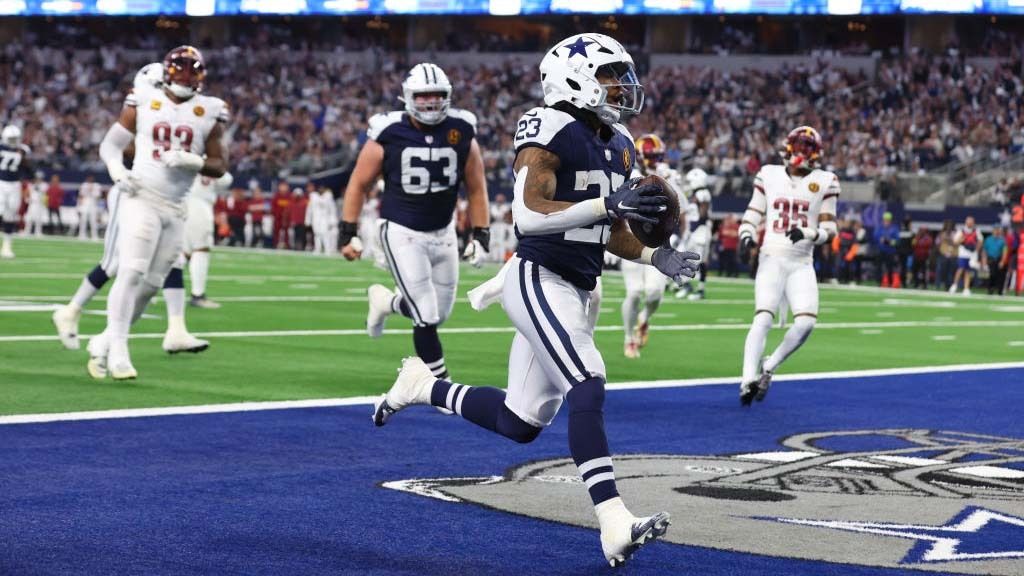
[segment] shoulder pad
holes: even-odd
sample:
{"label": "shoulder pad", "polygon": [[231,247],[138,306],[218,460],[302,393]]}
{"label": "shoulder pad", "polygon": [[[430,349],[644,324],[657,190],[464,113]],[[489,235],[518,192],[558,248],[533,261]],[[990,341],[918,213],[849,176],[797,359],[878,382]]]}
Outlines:
{"label": "shoulder pad", "polygon": [[634,140],[629,131],[624,125],[617,123],[612,127],[628,139],[631,144],[635,141]]}
{"label": "shoulder pad", "polygon": [[401,121],[404,112],[400,111],[395,111],[391,112],[377,114],[371,117],[368,122],[367,137],[373,140],[377,140],[384,131],[388,127]]}
{"label": "shoulder pad", "polygon": [[468,123],[473,129],[475,133],[477,129],[477,118],[475,114],[467,110],[455,108],[450,108],[448,112],[448,116]]}
{"label": "shoulder pad", "polygon": [[557,135],[567,126],[576,121],[572,116],[566,113],[552,108],[542,107],[536,107],[525,113],[519,120],[514,140],[515,149],[519,150],[530,145],[535,145],[544,148],[548,147]]}

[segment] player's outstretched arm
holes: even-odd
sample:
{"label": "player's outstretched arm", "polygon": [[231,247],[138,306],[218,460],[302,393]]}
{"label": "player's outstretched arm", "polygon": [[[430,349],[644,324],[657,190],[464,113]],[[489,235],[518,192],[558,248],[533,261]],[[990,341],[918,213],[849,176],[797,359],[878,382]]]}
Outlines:
{"label": "player's outstretched arm", "polygon": [[384,152],[383,148],[376,140],[368,139],[360,152],[347,185],[344,195],[341,220],[339,231],[339,247],[345,259],[351,261],[360,258],[362,247],[358,239],[358,221],[365,199],[368,190],[376,181],[382,171]]}

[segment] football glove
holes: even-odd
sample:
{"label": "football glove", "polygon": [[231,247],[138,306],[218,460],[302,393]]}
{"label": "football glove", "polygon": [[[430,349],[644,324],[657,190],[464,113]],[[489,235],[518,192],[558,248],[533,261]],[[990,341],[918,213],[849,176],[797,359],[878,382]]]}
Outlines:
{"label": "football glove", "polygon": [[798,227],[793,227],[788,231],[787,235],[790,240],[795,244],[801,240],[805,239],[805,235],[802,229]]}
{"label": "football glove", "polygon": [[164,164],[169,167],[187,170],[198,173],[202,168],[204,164],[204,160],[202,156],[194,153],[180,150],[172,150],[161,153],[160,157]]}
{"label": "football glove", "polygon": [[662,247],[655,250],[651,257],[651,264],[663,274],[673,279],[680,286],[689,278],[693,278],[699,269],[700,255],[695,252],[680,252],[667,248]]}
{"label": "football glove", "polygon": [[[340,224],[339,230],[338,249],[342,248],[357,238],[358,228],[358,224],[350,222],[342,221]],[[361,246],[352,246],[358,250],[361,249]]]}
{"label": "football glove", "polygon": [[483,266],[485,256],[489,252],[490,234],[489,228],[483,227],[473,227],[471,234],[471,241],[468,242],[463,253],[463,259],[468,261],[474,267],[478,268]]}
{"label": "football glove", "polygon": [[636,178],[625,182],[614,192],[605,199],[605,207],[610,218],[626,219],[644,223],[654,224],[658,222],[656,215],[665,211],[667,200],[661,193],[661,187],[654,184],[640,184],[640,179]]}

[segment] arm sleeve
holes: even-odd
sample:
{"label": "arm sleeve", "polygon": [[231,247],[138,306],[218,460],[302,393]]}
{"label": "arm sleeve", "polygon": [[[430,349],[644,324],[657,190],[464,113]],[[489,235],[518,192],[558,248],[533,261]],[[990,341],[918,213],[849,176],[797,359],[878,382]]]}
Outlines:
{"label": "arm sleeve", "polygon": [[762,178],[760,172],[755,178],[752,197],[744,214],[739,229],[739,233],[740,237],[748,236],[752,238],[756,235],[757,228],[764,218],[766,211],[767,203]]}
{"label": "arm sleeve", "polygon": [[834,177],[831,183],[825,193],[820,211],[821,214],[829,214],[835,216],[837,208],[837,203],[840,192],[840,185],[838,179]]}
{"label": "arm sleeve", "polygon": [[524,165],[516,175],[512,209],[515,224],[520,233],[527,236],[549,234],[563,232],[589,225],[608,217],[603,198],[597,198],[577,203],[562,211],[546,214],[539,213],[531,210],[526,206],[523,198],[529,167]]}
{"label": "arm sleeve", "polygon": [[116,183],[128,177],[128,171],[123,162],[123,151],[134,141],[134,135],[119,122],[115,122],[110,128],[101,142],[99,152],[100,157],[106,166],[111,179]]}

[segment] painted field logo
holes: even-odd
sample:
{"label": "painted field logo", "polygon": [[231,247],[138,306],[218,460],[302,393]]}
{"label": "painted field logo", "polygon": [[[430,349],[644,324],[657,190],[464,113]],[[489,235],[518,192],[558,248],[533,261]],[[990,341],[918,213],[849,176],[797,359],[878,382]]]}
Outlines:
{"label": "painted field logo", "polygon": [[[618,486],[635,512],[646,513],[663,509],[672,513],[674,525],[665,538],[669,542],[766,555],[862,565],[971,574],[1024,575],[1024,440],[947,431],[889,429],[798,434],[781,440],[782,450],[728,455],[638,455],[615,457]],[[523,464],[507,471],[503,476],[403,480],[383,483],[385,487],[451,502],[473,503],[526,516],[597,528],[592,509],[571,459],[558,459]]]}

